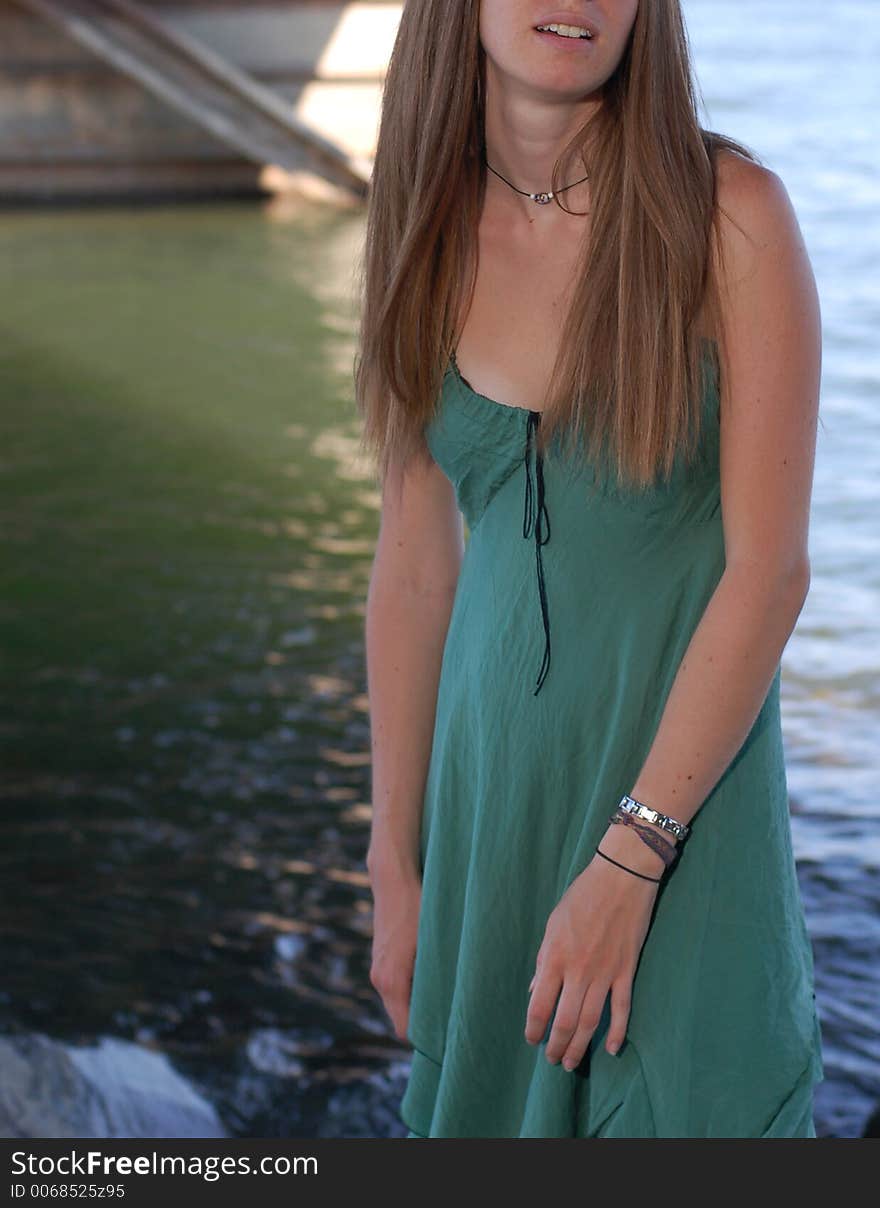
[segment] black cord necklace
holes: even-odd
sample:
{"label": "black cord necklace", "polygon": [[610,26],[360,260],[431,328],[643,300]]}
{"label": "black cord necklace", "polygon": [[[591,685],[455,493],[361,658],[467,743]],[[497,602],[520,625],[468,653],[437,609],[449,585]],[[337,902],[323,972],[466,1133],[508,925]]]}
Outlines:
{"label": "black cord necklace", "polygon": [[589,174],[580,180],[576,181],[557,190],[555,193],[551,191],[534,193],[519,189],[488,164],[484,154],[483,159],[484,164],[497,176],[517,192],[528,197],[535,202],[542,205],[549,204],[557,194],[585,181],[589,179]]}

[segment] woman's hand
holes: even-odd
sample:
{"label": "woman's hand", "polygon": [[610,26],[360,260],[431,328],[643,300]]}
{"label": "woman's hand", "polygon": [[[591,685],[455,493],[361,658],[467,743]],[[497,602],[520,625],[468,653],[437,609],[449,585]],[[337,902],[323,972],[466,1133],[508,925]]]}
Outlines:
{"label": "woman's hand", "polygon": [[421,881],[416,871],[387,865],[380,867],[370,867],[370,876],[374,900],[372,956],[370,974],[370,981],[379,994],[393,1024],[396,1036],[402,1040],[406,1040],[421,898]]}
{"label": "woman's hand", "polygon": [[[532,981],[525,1035],[530,1044],[542,1040],[558,997],[558,1005],[546,1050],[546,1058],[571,1070],[581,1061],[600,1019],[609,988],[611,992],[611,1020],[606,1039],[606,1051],[616,1054],[626,1035],[634,974],[649,926],[659,886],[594,855],[587,867],[572,882],[549,917]],[[660,877],[666,865],[630,827],[613,823],[597,846],[608,856],[650,877]]]}

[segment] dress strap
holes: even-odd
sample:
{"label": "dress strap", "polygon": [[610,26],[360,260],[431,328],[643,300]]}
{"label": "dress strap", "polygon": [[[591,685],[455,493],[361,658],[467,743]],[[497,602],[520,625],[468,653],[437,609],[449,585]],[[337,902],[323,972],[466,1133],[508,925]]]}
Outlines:
{"label": "dress strap", "polygon": [[[545,649],[533,696],[538,694],[549,671],[551,654],[549,613],[541,547],[548,542],[550,537],[549,514],[546,505],[543,466],[543,459],[535,441],[535,433],[540,423],[540,412],[529,410],[528,417],[524,460],[525,480],[523,535],[527,539],[534,530],[536,554],[536,566],[540,605],[545,637]],[[535,510],[535,499],[529,467],[529,457],[534,452],[537,508]]]}

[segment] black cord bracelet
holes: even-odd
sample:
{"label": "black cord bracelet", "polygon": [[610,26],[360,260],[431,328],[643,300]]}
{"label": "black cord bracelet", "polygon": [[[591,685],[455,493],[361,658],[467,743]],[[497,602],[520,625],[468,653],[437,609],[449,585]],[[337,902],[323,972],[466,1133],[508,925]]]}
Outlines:
{"label": "black cord bracelet", "polygon": [[650,881],[659,884],[662,878],[656,878],[643,874],[624,865],[602,853],[597,845],[595,851],[600,857],[622,869],[629,872],[633,875]]}

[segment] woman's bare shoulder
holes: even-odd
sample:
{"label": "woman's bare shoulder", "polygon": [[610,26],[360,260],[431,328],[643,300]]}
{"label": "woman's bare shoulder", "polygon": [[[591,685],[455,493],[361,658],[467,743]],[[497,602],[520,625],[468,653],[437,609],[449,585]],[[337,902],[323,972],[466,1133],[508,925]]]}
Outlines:
{"label": "woman's bare shoulder", "polygon": [[800,231],[792,202],[783,180],[773,169],[749,159],[729,148],[720,148],[716,153],[716,196],[720,217],[719,231],[728,270],[738,277],[746,275],[758,256],[768,247],[785,243],[800,243]]}

